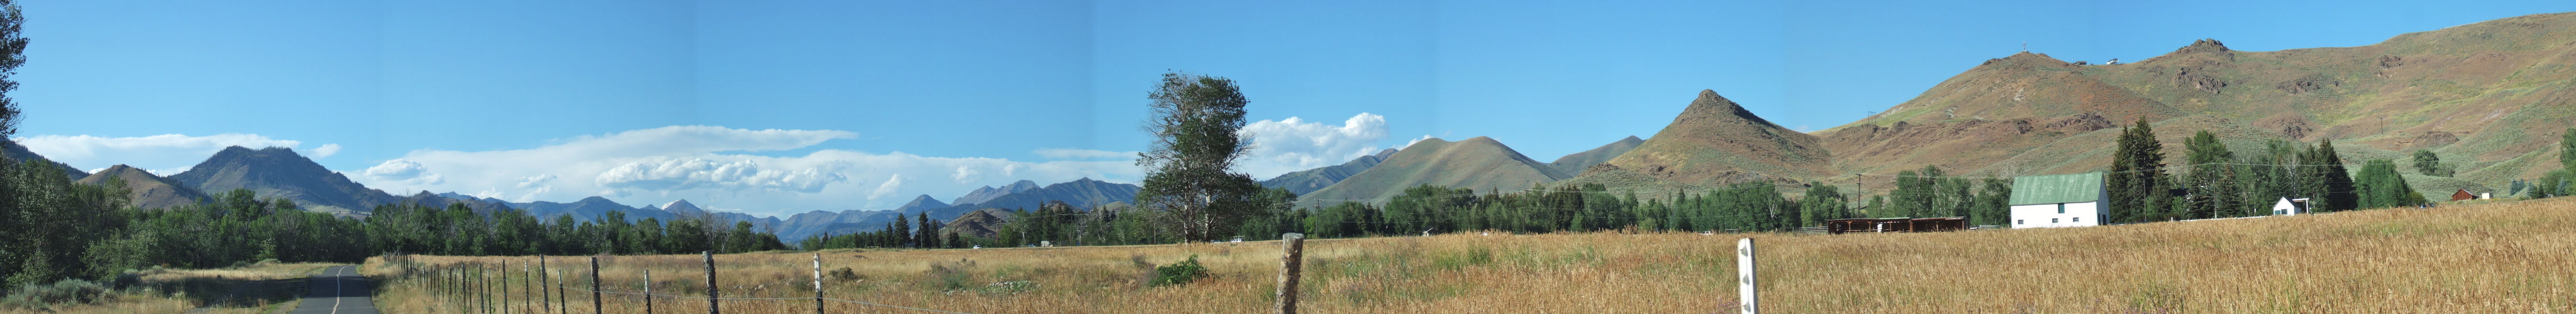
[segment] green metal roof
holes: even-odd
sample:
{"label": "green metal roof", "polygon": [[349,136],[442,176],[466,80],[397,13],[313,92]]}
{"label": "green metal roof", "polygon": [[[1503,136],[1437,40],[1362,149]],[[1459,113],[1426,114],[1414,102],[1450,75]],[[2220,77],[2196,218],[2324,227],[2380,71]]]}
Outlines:
{"label": "green metal roof", "polygon": [[2104,172],[2091,172],[2074,174],[2014,177],[2012,194],[2009,200],[2009,205],[2021,205],[2089,202],[2100,200],[2104,187]]}

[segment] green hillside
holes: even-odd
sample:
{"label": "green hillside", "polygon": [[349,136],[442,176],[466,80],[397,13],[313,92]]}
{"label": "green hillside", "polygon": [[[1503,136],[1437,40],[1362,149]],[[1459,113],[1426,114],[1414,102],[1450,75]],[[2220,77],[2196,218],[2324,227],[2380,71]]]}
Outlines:
{"label": "green hillside", "polygon": [[1348,201],[1382,201],[1401,194],[1403,189],[1426,184],[1473,189],[1478,192],[1523,190],[1532,186],[1572,177],[1550,170],[1546,164],[1535,161],[1490,138],[1476,137],[1455,142],[1438,139],[1426,139],[1406,147],[1377,165],[1330,186],[1299,196],[1301,201],[1329,202]]}

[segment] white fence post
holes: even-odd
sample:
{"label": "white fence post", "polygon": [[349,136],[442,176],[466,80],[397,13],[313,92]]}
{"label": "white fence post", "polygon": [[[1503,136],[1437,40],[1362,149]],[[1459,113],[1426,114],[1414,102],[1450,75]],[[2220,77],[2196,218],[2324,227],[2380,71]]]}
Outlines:
{"label": "white fence post", "polygon": [[1752,239],[1744,238],[1739,241],[1737,260],[1740,280],[1739,295],[1740,314],[1758,314],[1758,295],[1756,286],[1755,246]]}

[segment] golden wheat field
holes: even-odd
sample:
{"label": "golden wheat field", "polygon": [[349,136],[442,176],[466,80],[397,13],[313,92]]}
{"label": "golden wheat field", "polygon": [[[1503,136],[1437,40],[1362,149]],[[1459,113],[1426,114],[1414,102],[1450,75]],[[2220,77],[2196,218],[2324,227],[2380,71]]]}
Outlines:
{"label": "golden wheat field", "polygon": [[[1601,233],[1522,235],[1473,233],[1432,236],[1308,241],[1302,307],[1309,313],[1728,313],[1735,301],[1732,252],[1738,237],[1759,241],[1764,309],[1776,313],[1873,312],[1950,313],[2576,313],[2576,200],[2546,200],[2420,209],[2372,210],[2320,215],[2158,223],[2102,227],[1902,234],[1790,235],[1785,234]],[[851,269],[857,279],[827,278],[822,292],[829,298],[968,313],[1268,313],[1280,260],[1277,241],[1143,246],[822,252],[824,270]],[[418,270],[473,262],[508,263],[511,276],[524,279],[526,257],[410,257],[370,259],[366,271],[385,285],[377,300],[381,308],[396,313],[462,313],[460,298],[434,293]],[[717,255],[718,284],[727,298],[811,298],[812,252]],[[702,298],[705,285],[698,255],[600,257],[602,286],[611,291],[642,291],[644,270],[652,270],[656,292]],[[1146,287],[1147,264],[1167,265],[1196,254],[1214,277],[1184,286]],[[726,313],[809,313],[813,299],[723,300]],[[587,287],[588,257],[554,257],[551,265],[575,287]],[[659,298],[656,313],[701,313],[707,307],[703,300]],[[827,304],[831,313],[932,313],[833,301]],[[610,313],[642,313],[641,298],[613,295],[601,301]],[[507,289],[512,309],[525,309],[525,284],[513,281]],[[590,293],[574,294],[572,313],[589,313]]]}

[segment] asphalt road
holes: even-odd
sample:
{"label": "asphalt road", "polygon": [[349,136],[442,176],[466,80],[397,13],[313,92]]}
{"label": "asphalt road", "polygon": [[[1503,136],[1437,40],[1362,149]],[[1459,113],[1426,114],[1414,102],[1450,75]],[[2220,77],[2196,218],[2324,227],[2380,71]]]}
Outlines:
{"label": "asphalt road", "polygon": [[325,270],[322,274],[309,277],[311,290],[301,303],[291,314],[379,314],[371,299],[371,290],[367,280],[355,272],[355,266],[333,266]]}

